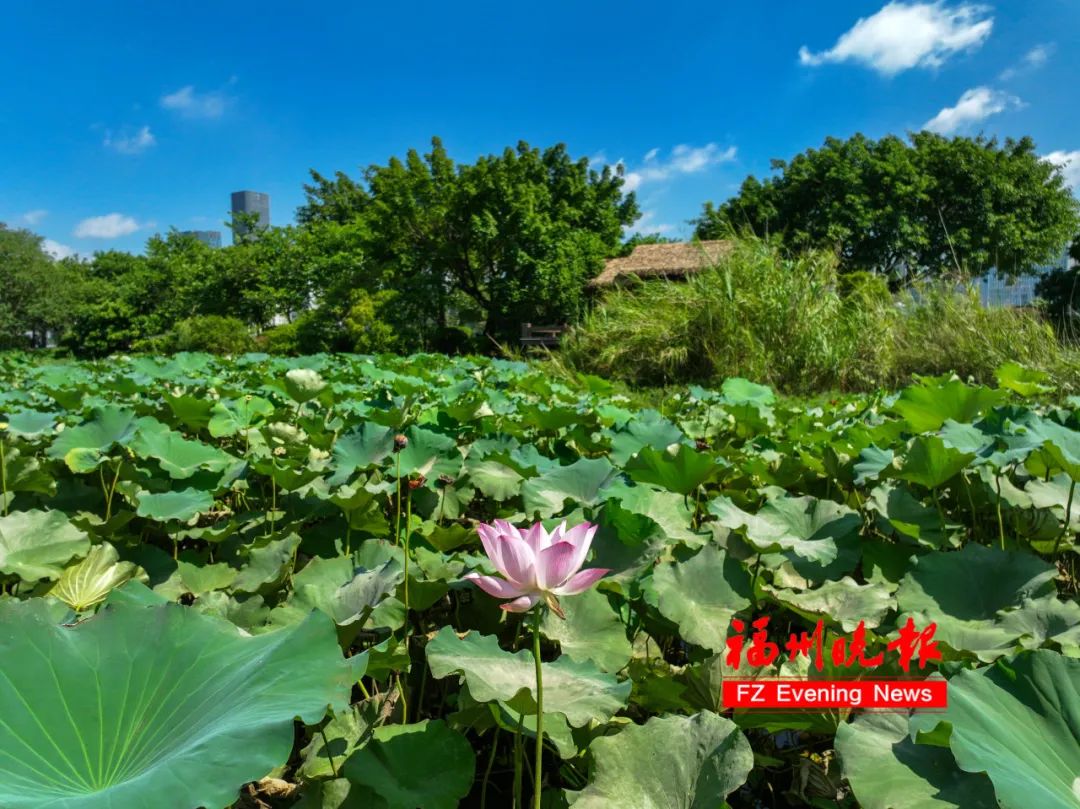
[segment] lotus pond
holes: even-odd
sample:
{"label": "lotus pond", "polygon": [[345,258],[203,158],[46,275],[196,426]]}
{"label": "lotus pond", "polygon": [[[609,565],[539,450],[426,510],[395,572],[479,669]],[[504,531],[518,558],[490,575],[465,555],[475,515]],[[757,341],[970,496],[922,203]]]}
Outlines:
{"label": "lotus pond", "polygon": [[[720,390],[686,389],[645,409],[601,379],[555,380],[537,365],[499,360],[341,356],[216,358],[185,353],[171,358],[120,358],[98,363],[36,363],[20,355],[0,356],[0,803],[4,809],[139,809],[292,806],[323,809],[532,805],[537,717],[532,616],[510,612],[466,576],[496,574],[476,529],[484,524],[596,526],[586,566],[611,572],[537,617],[543,672],[542,804],[548,807],[904,807],[1075,808],[1080,803],[1080,607],[1076,600],[1080,407],[1041,375],[1006,365],[994,388],[929,377],[896,393],[845,398],[807,407],[743,379],[729,379]],[[915,673],[949,680],[949,708],[938,713],[732,711],[720,702],[725,676],[833,678],[837,663],[781,654],[770,666],[733,670],[724,659],[732,624],[764,618],[772,642],[822,625],[827,643],[863,624],[869,653],[882,651],[907,621],[935,625],[939,659]],[[889,658],[865,677],[900,673]]]}

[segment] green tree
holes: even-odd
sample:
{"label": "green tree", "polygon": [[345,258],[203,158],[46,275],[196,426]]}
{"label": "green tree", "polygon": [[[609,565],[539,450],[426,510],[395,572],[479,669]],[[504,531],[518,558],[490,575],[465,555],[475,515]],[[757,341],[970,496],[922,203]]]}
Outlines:
{"label": "green tree", "polygon": [[0,348],[25,347],[44,347],[50,333],[62,333],[71,322],[75,303],[80,297],[81,282],[78,262],[74,260],[57,261],[44,251],[42,237],[22,229],[9,229],[0,222]]}
{"label": "green tree", "polygon": [[825,248],[837,251],[843,271],[863,270],[885,275],[896,281],[912,275],[933,274],[958,267],[975,276],[995,267],[1010,275],[1025,274],[1057,257],[1078,226],[1078,206],[1057,167],[1039,157],[1030,137],[998,143],[996,139],[953,137],[919,131],[906,140],[891,135],[876,141],[859,134],[847,140],[828,138],[822,148],[808,150],[789,161],[773,160],[775,175],[764,180],[749,176],[736,196],[719,205],[707,202],[696,226],[699,238],[720,238],[746,228],[760,235],[779,234],[788,249]]}
{"label": "green tree", "polygon": [[1055,270],[1041,278],[1036,287],[1036,293],[1045,301],[1047,313],[1053,321],[1058,330],[1074,340],[1078,336],[1077,327],[1080,322],[1080,233],[1071,244],[1068,253],[1072,266],[1066,269]]}
{"label": "green tree", "polygon": [[381,307],[404,349],[437,345],[448,328],[472,322],[495,339],[513,338],[521,320],[561,322],[576,319],[584,305],[584,285],[600,271],[603,259],[620,251],[623,227],[633,222],[639,213],[633,193],[623,194],[621,170],[590,170],[587,159],[573,160],[562,144],[540,151],[523,142],[499,154],[482,157],[473,164],[455,164],[437,138],[423,156],[414,150],[384,166],[373,165],[365,171],[362,184],[338,173],[333,181],[313,172],[314,183],[306,187],[308,200],[297,216],[305,223],[365,223],[363,269],[356,281],[368,292],[395,291],[393,303]]}

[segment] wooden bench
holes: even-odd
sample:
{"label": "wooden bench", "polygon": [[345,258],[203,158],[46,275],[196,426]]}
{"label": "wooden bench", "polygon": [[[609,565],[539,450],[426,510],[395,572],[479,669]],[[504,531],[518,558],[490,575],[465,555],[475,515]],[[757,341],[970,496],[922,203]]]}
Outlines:
{"label": "wooden bench", "polygon": [[522,323],[520,343],[526,347],[534,346],[551,347],[557,347],[562,333],[568,328],[564,325],[535,326],[530,323]]}

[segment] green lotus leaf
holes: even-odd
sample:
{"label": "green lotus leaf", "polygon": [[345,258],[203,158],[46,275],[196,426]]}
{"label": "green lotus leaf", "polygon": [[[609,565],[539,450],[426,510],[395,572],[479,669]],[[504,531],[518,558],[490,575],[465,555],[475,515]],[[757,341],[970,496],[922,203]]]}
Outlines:
{"label": "green lotus leaf", "polygon": [[948,707],[943,713],[915,715],[911,720],[912,731],[929,732],[943,720],[951,725],[949,745],[960,769],[972,773],[986,772],[993,784],[996,797],[1002,809],[1075,809],[1080,802],[1080,661],[1046,650],[1024,653],[991,666],[959,672],[948,681]]}
{"label": "green lotus leaf", "polygon": [[[450,626],[444,626],[426,646],[426,655],[432,676],[439,680],[455,673],[462,676],[473,698],[482,702],[497,700],[522,713],[536,714],[534,661],[530,652],[523,650],[512,654],[501,649],[496,638],[471,632],[460,638]],[[624,706],[632,686],[629,681],[618,683],[614,676],[602,673],[593,664],[562,657],[544,665],[544,712],[561,713],[576,728],[592,720],[605,721]]]}
{"label": "green lotus leaf", "polygon": [[466,460],[465,469],[471,482],[486,496],[499,502],[509,499],[519,493],[523,477],[514,469],[495,460],[475,460]]}
{"label": "green lotus leaf", "polygon": [[851,632],[862,622],[871,629],[881,625],[889,611],[896,608],[896,601],[885,587],[874,583],[861,585],[846,576],[841,579],[827,582],[804,592],[770,589],[771,595],[780,603],[813,620],[823,619],[827,622],[837,622],[845,632]]}
{"label": "green lotus leaf", "polygon": [[219,590],[224,590],[232,586],[240,571],[223,562],[211,564],[195,564],[181,560],[177,562],[180,580],[186,591],[197,596]]}
{"label": "green lotus leaf", "polygon": [[569,465],[558,467],[526,481],[522,488],[526,515],[539,514],[544,520],[564,511],[566,500],[572,500],[575,505],[588,506],[598,505],[603,498],[604,489],[618,477],[618,471],[604,458],[581,458]]}
{"label": "green lotus leaf", "polygon": [[692,494],[701,486],[713,478],[722,468],[711,454],[699,451],[684,444],[677,444],[674,453],[649,447],[643,447],[635,457],[626,464],[625,469],[633,480],[644,483],[651,483],[673,492],[684,495]]}
{"label": "green lotus leaf", "polygon": [[616,464],[623,465],[643,448],[647,446],[657,450],[662,450],[673,444],[686,440],[685,435],[678,427],[655,410],[644,410],[637,414],[624,428],[612,434],[610,459]]}
{"label": "green lotus leaf", "polygon": [[158,422],[142,423],[130,445],[131,450],[139,457],[156,459],[163,470],[174,479],[188,479],[201,470],[220,472],[237,463],[236,458],[212,446],[184,438],[181,434]]}
{"label": "green lotus leaf", "polygon": [[172,520],[186,523],[202,513],[211,509],[213,505],[213,497],[209,492],[199,489],[187,488],[182,490],[157,493],[141,491],[136,495],[137,515],[161,522]]}
{"label": "green lotus leaf", "polygon": [[456,448],[454,439],[445,435],[414,426],[405,431],[408,441],[407,446],[396,456],[396,460],[389,471],[396,476],[399,462],[402,477],[414,474],[424,475],[434,480],[443,474],[455,477],[459,474],[463,460],[461,454]]}
{"label": "green lotus leaf", "polygon": [[73,627],[53,624],[34,611],[0,604],[0,658],[5,661],[0,687],[0,804],[7,809],[40,809],[45,806],[87,809],[158,809],[163,806],[220,808],[233,804],[242,785],[287,762],[293,743],[295,717],[312,724],[322,718],[328,705],[339,709],[346,705],[355,674],[340,653],[332,623],[318,614],[292,629],[252,637],[242,635],[232,625],[177,605],[112,607]]}
{"label": "green lotus leaf", "polygon": [[925,384],[913,385],[904,389],[891,408],[904,418],[916,433],[935,431],[949,418],[959,422],[973,422],[981,414],[1004,401],[1006,395],[1003,391],[990,389],[982,386],[969,386],[959,380],[929,381]]}
{"label": "green lotus leaf", "polygon": [[108,405],[92,411],[91,420],[75,427],[66,429],[59,433],[46,453],[51,458],[64,459],[71,471],[81,473],[93,470],[104,460],[104,455],[115,445],[126,446],[135,435],[138,420],[134,411]]}
{"label": "green lotus leaf", "polygon": [[861,486],[870,481],[879,479],[888,471],[894,470],[895,452],[890,448],[880,448],[873,444],[859,451],[858,461],[853,465],[854,477],[853,481],[856,485]]}
{"label": "green lotus leaf", "polygon": [[853,722],[842,724],[837,728],[835,746],[841,758],[844,773],[862,809],[997,809],[993,786],[985,774],[965,772],[959,768],[953,755],[947,747],[916,743],[909,738],[909,722],[905,715],[881,712],[860,714]]}
{"label": "green lotus leaf", "polygon": [[723,401],[733,404],[745,404],[749,403],[769,406],[775,403],[776,396],[773,390],[767,386],[758,384],[741,377],[731,377],[722,382],[721,391]]}
{"label": "green lotus leaf", "polygon": [[1052,594],[1036,599],[1025,599],[1019,608],[1004,615],[1001,619],[1001,627],[1018,635],[1020,646],[1031,649],[1038,648],[1048,641],[1058,644],[1065,655],[1072,657],[1080,657],[1080,605],[1074,600],[1062,601]]}
{"label": "green lotus leaf", "polygon": [[919,501],[905,485],[890,481],[873,488],[866,504],[868,509],[876,514],[878,527],[885,535],[894,535],[913,541],[921,546],[938,550],[945,546],[948,535],[938,510]]}
{"label": "green lotus leaf", "polygon": [[[0,471],[7,496],[12,499],[15,492],[30,492],[50,496],[54,495],[56,490],[56,481],[33,454],[24,455],[19,449],[11,447],[6,449],[0,462]],[[0,502],[3,498],[3,492],[0,492]]]}
{"label": "green lotus leaf", "polygon": [[370,421],[341,436],[335,443],[332,451],[335,471],[331,481],[332,486],[343,483],[357,470],[364,470],[379,463],[392,452],[394,440],[394,430]]}
{"label": "green lotus leaf", "polygon": [[[441,720],[435,719],[407,725],[385,725],[375,730],[372,741],[350,756],[344,764],[344,773],[352,784],[362,787],[372,809],[455,809],[472,787],[476,767],[475,754],[468,740]],[[431,777],[416,777],[421,773],[430,773]]]}
{"label": "green lotus leaf", "polygon": [[633,649],[627,637],[625,626],[611,606],[606,596],[595,589],[590,589],[581,594],[562,600],[562,607],[566,616],[563,620],[550,611],[545,615],[542,626],[543,635],[558,642],[562,653],[575,660],[589,660],[596,664],[601,671],[615,673],[624,667],[631,657]]}
{"label": "green lotus leaf", "polygon": [[252,396],[214,403],[207,426],[210,435],[216,438],[231,436],[248,429],[261,420],[274,414],[274,405],[266,399],[256,396]]}
{"label": "green lotus leaf", "polygon": [[679,626],[679,633],[683,639],[709,650],[723,649],[728,632],[728,625],[733,616],[751,605],[751,584],[749,575],[741,563],[727,555],[725,551],[711,544],[705,546],[694,556],[682,562],[666,562],[657,566],[653,572],[652,583],[658,608],[662,615]]}
{"label": "green lotus leaf", "polygon": [[953,447],[946,445],[942,439],[936,436],[918,436],[914,440],[901,469],[896,475],[901,479],[913,482],[931,489],[939,488],[968,466],[975,456],[971,453],[965,453]]}
{"label": "green lotus leaf", "polygon": [[42,412],[34,410],[21,410],[11,412],[6,419],[8,423],[8,431],[14,438],[34,439],[53,431],[55,426],[58,414],[50,412]]}
{"label": "green lotus leaf", "polygon": [[754,756],[749,743],[733,722],[710,712],[702,712],[690,717],[680,716],[652,717],[643,725],[630,725],[616,734],[595,739],[589,747],[596,766],[591,783],[573,799],[574,809],[607,809],[618,806],[658,809],[709,809],[725,805],[725,798],[744,783],[754,764]]}
{"label": "green lotus leaf", "polygon": [[700,546],[704,541],[703,536],[693,530],[693,511],[689,505],[686,498],[674,492],[656,489],[648,485],[627,485],[620,479],[616,479],[612,484],[605,488],[603,493],[609,505],[612,500],[617,500],[622,508],[634,514],[643,516],[659,527],[671,542],[679,541],[692,547]]}
{"label": "green lotus leaf", "polygon": [[65,565],[73,558],[85,555],[91,546],[87,534],[72,524],[63,512],[34,510],[12,512],[0,518],[0,573],[13,574],[26,581],[35,581],[41,579],[58,579]]}
{"label": "green lotus leaf", "polygon": [[1062,470],[1074,481],[1080,481],[1080,432],[1073,430],[1054,421],[1030,411],[1015,420],[1014,426],[1023,430],[1023,445],[1041,447],[1049,458],[1053,468]]}
{"label": "green lotus leaf", "polygon": [[711,501],[709,508],[723,526],[732,529],[744,529],[748,542],[761,552],[781,552],[798,567],[797,559],[813,563],[809,567],[820,567],[831,572],[843,573],[857,563],[858,532],[862,521],[855,511],[838,503],[809,496],[801,497],[781,496],[772,498],[754,515],[740,509],[726,497],[720,496]]}
{"label": "green lotus leaf", "polygon": [[1049,373],[1030,368],[1026,368],[1015,362],[1009,362],[1000,366],[994,373],[1000,387],[1010,390],[1026,398],[1052,392],[1055,388]]}
{"label": "green lotus leaf", "polygon": [[271,587],[281,581],[292,569],[295,559],[296,550],[302,539],[294,533],[250,548],[246,562],[242,567],[231,588],[233,592],[253,593],[269,586]]}
{"label": "green lotus leaf", "polygon": [[317,371],[304,368],[294,368],[285,373],[285,389],[290,398],[294,401],[301,404],[309,401],[315,398],[327,387],[327,383]]}
{"label": "green lotus leaf", "polygon": [[65,568],[59,580],[49,591],[50,595],[64,602],[77,612],[83,612],[103,601],[113,589],[136,577],[144,582],[148,581],[147,574],[130,561],[120,561],[116,549],[108,541],[91,548],[86,557],[75,565]]}
{"label": "green lotus leaf", "polygon": [[1018,626],[1003,623],[1002,618],[1009,611],[1023,606],[1024,601],[1053,593],[1056,568],[1030,553],[1000,550],[972,543],[957,552],[932,552],[917,559],[914,567],[903,579],[897,592],[898,609],[903,613],[897,621],[902,624],[910,615],[918,626],[923,627],[932,622],[937,624],[935,638],[958,652],[967,651],[984,660],[991,660],[1007,652],[1023,633]]}

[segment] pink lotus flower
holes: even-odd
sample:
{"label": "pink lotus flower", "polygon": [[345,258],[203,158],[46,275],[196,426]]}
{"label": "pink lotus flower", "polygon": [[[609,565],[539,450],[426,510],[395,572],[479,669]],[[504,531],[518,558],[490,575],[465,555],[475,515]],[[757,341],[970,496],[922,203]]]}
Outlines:
{"label": "pink lotus flower", "polygon": [[565,521],[549,533],[538,523],[523,531],[503,520],[496,520],[493,525],[481,524],[477,528],[486,553],[502,578],[471,573],[464,577],[475,583],[484,591],[496,598],[514,600],[500,605],[502,609],[513,612],[527,612],[543,600],[559,617],[565,617],[558,603],[558,597],[578,594],[585,591],[611,570],[600,568],[582,569],[597,527],[585,522],[567,530]]}

